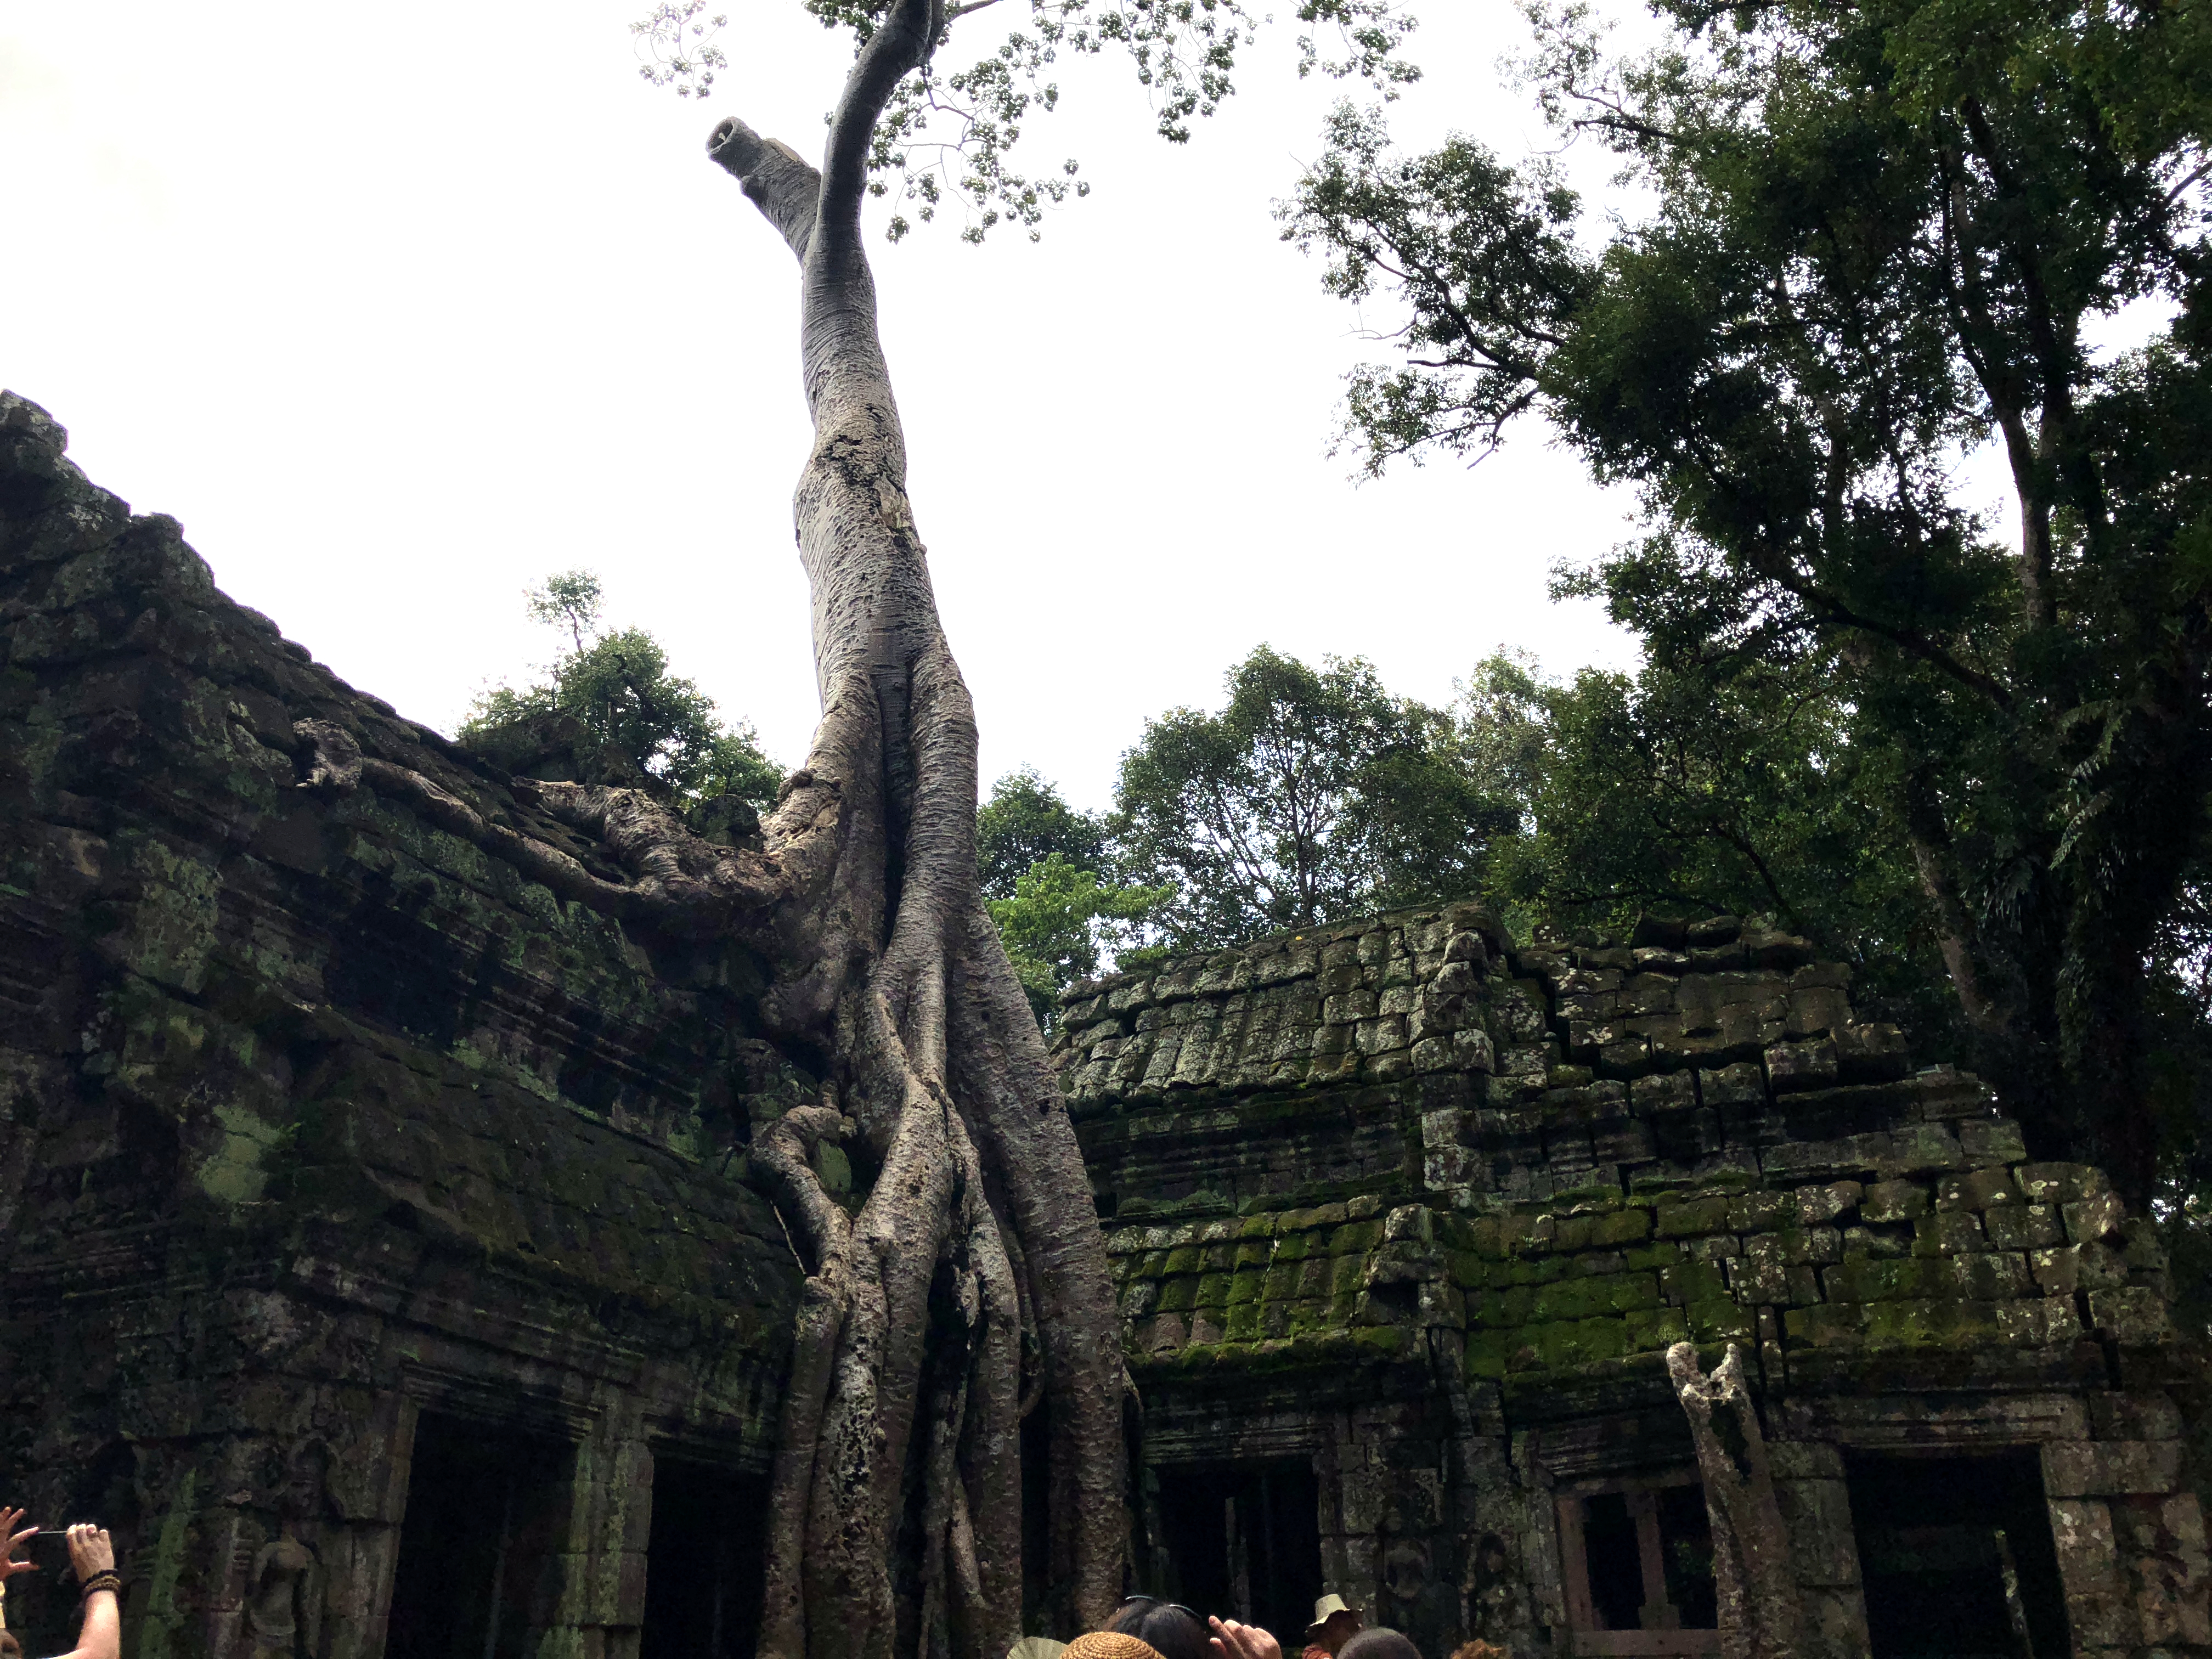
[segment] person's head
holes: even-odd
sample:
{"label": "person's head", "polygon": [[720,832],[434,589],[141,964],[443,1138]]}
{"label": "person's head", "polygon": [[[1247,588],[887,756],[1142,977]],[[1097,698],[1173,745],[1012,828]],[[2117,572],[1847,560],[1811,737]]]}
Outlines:
{"label": "person's head", "polygon": [[1450,1659],[1511,1659],[1508,1650],[1486,1640],[1476,1638],[1462,1644],[1453,1651]]}
{"label": "person's head", "polygon": [[1189,1609],[1163,1601],[1140,1596],[1129,1598],[1108,1622],[1108,1631],[1136,1636],[1158,1650],[1164,1659],[1211,1659],[1210,1637],[1206,1623]]}
{"label": "person's head", "polygon": [[1332,1656],[1339,1654],[1346,1641],[1362,1627],[1362,1611],[1349,1606],[1340,1595],[1332,1593],[1322,1595],[1315,1604],[1313,1621],[1307,1627],[1304,1638],[1308,1645],[1318,1645]]}
{"label": "person's head", "polygon": [[1124,1632],[1103,1632],[1087,1633],[1078,1637],[1063,1650],[1063,1659],[1162,1659],[1157,1650],[1140,1638]]}
{"label": "person's head", "polygon": [[1353,1636],[1338,1653],[1335,1659],[1423,1659],[1419,1650],[1409,1638],[1399,1632],[1386,1629],[1376,1628],[1363,1631]]}
{"label": "person's head", "polygon": [[0,1629],[0,1659],[21,1659],[22,1652],[21,1646],[13,1634]]}

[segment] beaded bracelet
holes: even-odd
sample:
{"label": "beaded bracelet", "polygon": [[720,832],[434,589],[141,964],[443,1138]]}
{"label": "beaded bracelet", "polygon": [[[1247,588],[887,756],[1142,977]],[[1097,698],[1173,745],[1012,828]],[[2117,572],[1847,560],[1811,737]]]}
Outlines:
{"label": "beaded bracelet", "polygon": [[82,1583],[81,1595],[86,1599],[97,1591],[105,1590],[117,1594],[118,1598],[122,1582],[118,1573],[111,1569],[95,1573]]}

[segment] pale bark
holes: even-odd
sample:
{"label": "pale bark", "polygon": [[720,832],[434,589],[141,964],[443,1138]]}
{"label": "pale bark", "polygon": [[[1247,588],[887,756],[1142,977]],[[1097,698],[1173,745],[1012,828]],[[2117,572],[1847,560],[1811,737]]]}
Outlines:
{"label": "pale bark", "polygon": [[[767,1595],[757,1650],[769,1659],[998,1659],[1022,1632],[1020,1419],[1040,1404],[1048,1416],[1051,1624],[1063,1637],[1103,1624],[1121,1593],[1126,1534],[1121,1329],[1089,1181],[1037,1028],[981,899],[975,858],[976,750],[974,712],[937,615],[924,550],[907,501],[903,437],[882,349],[859,219],[872,128],[900,78],[926,60],[945,24],[943,0],[896,0],[854,62],[819,169],[734,119],[718,126],[708,146],[799,258],[802,380],[816,436],[793,501],[799,550],[811,584],[821,718],[806,763],[789,779],[757,850],[714,846],[642,792],[517,781],[514,788],[553,817],[595,837],[632,878],[613,882],[411,770],[364,755],[343,730],[316,721],[298,727],[304,787],[392,797],[573,901],[665,933],[739,937],[775,965],[762,1013],[770,1032],[824,1073],[823,1104],[792,1110],[758,1137],[751,1167],[773,1195],[806,1270],[771,1487]],[[851,1214],[822,1188],[812,1159],[823,1139],[849,1140],[867,1195]],[[899,1603],[892,1556],[917,1535],[919,1593]]]}
{"label": "pale bark", "polygon": [[[942,4],[900,0],[857,57],[830,129],[822,170],[733,118],[718,126],[709,146],[799,259],[802,381],[817,434],[793,501],[799,548],[811,583],[817,666],[826,710],[808,775],[838,781],[849,825],[826,902],[783,923],[790,981],[778,1017],[799,1036],[828,1024],[845,1077],[841,1101],[881,1167],[851,1234],[843,1320],[819,1417],[799,1391],[784,1431],[790,1468],[810,1437],[816,1443],[804,1525],[778,1516],[776,1583],[798,1580],[799,1610],[779,1609],[763,1651],[817,1655],[891,1651],[889,1556],[900,1522],[910,1437],[921,1436],[922,1594],[912,1637],[921,1650],[998,1656],[1019,1634],[1021,1335],[1034,1325],[1049,1429],[1054,1620],[1065,1634],[1103,1621],[1121,1589],[1123,1514],[1119,1328],[1086,1173],[1035,1023],[981,899],[975,855],[975,733],[971,704],[944,636],[906,491],[903,437],[882,349],[859,217],[872,126],[899,78],[926,58],[944,25]],[[936,1325],[960,1329],[957,1365],[926,1349],[933,1279],[940,1299]],[[793,796],[767,823],[770,854],[793,833]]]}
{"label": "pale bark", "polygon": [[1791,1659],[1803,1649],[1802,1603],[1756,1407],[1745,1385],[1741,1350],[1732,1343],[1710,1377],[1700,1373],[1694,1346],[1684,1341],[1669,1349],[1667,1364],[1692,1430],[1712,1534],[1723,1659]]}

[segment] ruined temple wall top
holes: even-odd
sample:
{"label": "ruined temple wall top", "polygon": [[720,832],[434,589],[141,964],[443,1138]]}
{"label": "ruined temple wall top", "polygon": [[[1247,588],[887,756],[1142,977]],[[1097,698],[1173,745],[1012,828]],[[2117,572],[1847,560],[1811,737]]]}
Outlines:
{"label": "ruined temple wall top", "polygon": [[[0,1222],[15,1387],[38,1390],[70,1297],[146,1296],[182,1312],[228,1279],[421,1333],[389,1350],[315,1348],[302,1311],[299,1380],[395,1386],[409,1365],[453,1391],[559,1417],[606,1377],[660,1372],[670,1409],[737,1437],[766,1434],[799,1276],[773,1212],[730,1169],[749,1109],[790,1084],[750,1025],[755,969],[737,952],[672,948],[556,897],[392,800],[307,787],[301,720],[335,724],[370,755],[419,773],[484,815],[594,861],[598,851],[507,787],[502,774],[335,677],[266,619],[224,597],[171,519],[135,515],[67,460],[62,429],[32,404],[0,397]],[[93,1405],[121,1417],[80,1431],[155,1434],[142,1409],[176,1420],[181,1398],[222,1394],[170,1340],[132,1360],[150,1394]]]}
{"label": "ruined temple wall top", "polygon": [[2104,1376],[2102,1342],[2146,1353],[2168,1342],[2166,1267],[2152,1228],[2125,1213],[2098,1170],[2037,1161],[1984,1084],[1947,1066],[1913,1069],[1898,1028],[1856,1015],[1846,967],[1818,962],[1808,940],[1725,916],[1692,925],[1648,922],[1627,942],[1515,946],[1480,908],[1453,905],[1310,929],[1075,988],[1054,1048],[1097,1188],[1137,1365],[1163,1382],[1420,1358],[1447,1336],[1469,1377],[1501,1384],[1511,1409],[1553,1417],[1664,1397],[1663,1350],[1675,1340],[1747,1346],[1774,1388],[1843,1389],[1877,1372],[1923,1386],[2071,1386]]}

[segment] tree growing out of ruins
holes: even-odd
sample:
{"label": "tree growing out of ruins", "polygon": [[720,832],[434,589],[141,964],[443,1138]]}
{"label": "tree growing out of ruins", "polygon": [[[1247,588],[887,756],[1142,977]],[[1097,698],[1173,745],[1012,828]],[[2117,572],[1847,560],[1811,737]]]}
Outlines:
{"label": "tree growing out of ruins", "polygon": [[762,750],[750,722],[726,725],[717,718],[714,702],[690,679],[671,673],[665,651],[650,632],[634,627],[611,630],[602,627],[602,583],[591,571],[557,572],[524,596],[531,617],[567,636],[571,648],[558,653],[542,679],[519,688],[501,684],[476,698],[458,734],[463,744],[518,771],[543,755],[559,754],[571,777],[653,787],[683,807],[696,830],[738,801],[741,818],[775,799],[784,775]]}
{"label": "tree growing out of ruins", "polygon": [[[864,198],[897,188],[927,221],[950,191],[963,202],[975,238],[1007,215],[1030,226],[1065,185],[1031,185],[1006,166],[1025,111],[1057,95],[1037,78],[1059,52],[1126,46],[1158,99],[1166,137],[1218,101],[1250,19],[1234,3],[1040,0],[971,66],[940,75],[936,62],[951,24],[982,6],[935,0],[807,0],[810,11],[852,30],[859,48],[831,118],[820,167],[732,117],[714,127],[708,149],[786,242],[799,264],[801,376],[816,438],[794,495],[797,540],[811,586],[821,720],[809,756],[768,822],[765,854],[717,880],[746,899],[781,969],[769,1012],[789,1041],[818,1051],[828,1079],[823,1103],[787,1114],[755,1149],[809,1267],[774,1475],[763,1653],[1000,1655],[1021,1632],[1021,1417],[1036,1400],[1048,1413],[1050,1621],[1062,1630],[1101,1623],[1123,1589],[1126,1370],[1088,1178],[1036,1023],[981,893],[975,839],[977,785],[975,713],[941,625],[905,486],[905,453],[860,227]],[[1384,0],[1303,0],[1300,19],[1341,26],[1354,68],[1387,82],[1401,30]],[[856,1217],[833,1204],[810,1167],[814,1141],[851,1136],[873,1183]]]}
{"label": "tree growing out of ruins", "polygon": [[[755,1139],[750,1167],[770,1188],[806,1268],[769,1498],[768,1582],[758,1651],[786,1659],[885,1659],[895,1653],[997,1659],[1022,1632],[1023,1417],[1045,1413],[1051,1626],[1066,1633],[1103,1620],[1124,1588],[1126,1366],[1089,1178],[1030,1006],[979,890],[975,715],[937,613],[923,545],[908,501],[902,432],[880,340],[860,212],[868,196],[894,193],[923,222],[957,202],[971,240],[1010,219],[1030,227],[1072,187],[1073,167],[1036,183],[1006,164],[1026,116],[1057,100],[1046,76],[1059,55],[1127,50],[1171,140],[1218,102],[1255,21],[1236,0],[1010,0],[977,55],[949,73],[940,64],[950,30],[994,0],[804,0],[809,11],[857,42],[818,165],[732,118],[714,127],[708,150],[780,234],[798,264],[802,382],[816,436],[793,501],[798,546],[810,583],[821,723],[758,836],[709,842],[648,791],[518,780],[550,813],[595,836],[629,877],[615,881],[319,728],[315,778],[395,792],[561,894],[665,935],[742,940],[772,964],[761,1014],[775,1038],[821,1080],[820,1103],[794,1108]],[[1308,37],[1304,64],[1388,85],[1407,77],[1393,0],[1297,0],[1296,17],[1344,42],[1342,59],[1326,64]],[[722,60],[690,3],[662,6],[639,33],[666,61],[647,73],[697,94]],[[824,1139],[846,1141],[866,1196],[852,1213],[813,1175],[811,1154]]]}

